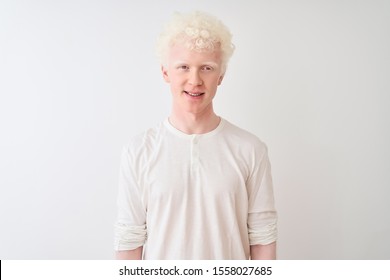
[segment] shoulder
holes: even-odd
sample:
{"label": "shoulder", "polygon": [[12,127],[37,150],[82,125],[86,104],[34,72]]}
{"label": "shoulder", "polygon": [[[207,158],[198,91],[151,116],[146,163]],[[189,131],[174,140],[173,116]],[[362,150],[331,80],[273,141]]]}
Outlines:
{"label": "shoulder", "polygon": [[230,141],[235,142],[236,145],[240,145],[243,148],[245,148],[253,151],[254,150],[258,152],[259,153],[266,153],[267,151],[267,146],[259,137],[252,133],[246,130],[241,128],[234,124],[226,120],[224,120],[224,137],[226,137]]}
{"label": "shoulder", "polygon": [[162,121],[157,125],[144,131],[133,136],[128,141],[124,146],[124,151],[131,155],[135,156],[140,154],[152,152],[152,151],[156,146],[165,133],[165,129]]}

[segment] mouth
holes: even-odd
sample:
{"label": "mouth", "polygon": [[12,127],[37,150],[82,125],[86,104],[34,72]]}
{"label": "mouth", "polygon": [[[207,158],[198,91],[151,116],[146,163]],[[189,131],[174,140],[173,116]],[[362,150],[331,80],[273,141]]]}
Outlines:
{"label": "mouth", "polygon": [[205,94],[204,92],[193,92],[183,91],[184,93],[192,97],[199,97]]}

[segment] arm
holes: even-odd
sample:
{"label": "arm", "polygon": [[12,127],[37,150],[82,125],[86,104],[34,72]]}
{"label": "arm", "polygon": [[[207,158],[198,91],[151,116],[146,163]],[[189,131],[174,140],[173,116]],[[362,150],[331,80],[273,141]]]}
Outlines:
{"label": "arm", "polygon": [[142,202],[142,195],[143,191],[137,182],[138,178],[137,173],[134,169],[136,165],[133,161],[133,155],[131,152],[129,147],[125,147],[122,153],[117,200],[117,209],[118,213],[117,220],[115,224],[114,247],[115,251],[114,255],[117,260],[141,260],[143,256],[143,248],[146,238],[146,209]]}
{"label": "arm", "polygon": [[250,248],[250,256],[252,260],[276,260],[277,224],[277,213],[275,207],[270,163],[268,157],[266,145],[265,147],[264,145],[257,150],[257,156],[258,160],[254,164],[252,176],[248,182],[249,202],[248,221],[247,219]]}
{"label": "arm", "polygon": [[275,260],[276,258],[276,242],[274,242],[267,245],[251,245],[250,248],[250,255],[252,260]]}
{"label": "arm", "polygon": [[143,248],[142,246],[132,250],[130,250],[116,251],[116,259],[119,260],[142,260],[142,256]]}

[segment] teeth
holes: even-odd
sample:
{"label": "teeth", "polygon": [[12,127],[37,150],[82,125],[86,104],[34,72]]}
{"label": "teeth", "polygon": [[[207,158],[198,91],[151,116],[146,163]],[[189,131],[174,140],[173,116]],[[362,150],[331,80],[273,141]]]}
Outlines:
{"label": "teeth", "polygon": [[185,92],[191,96],[196,97],[201,95],[204,93],[200,93],[196,94],[185,91]]}

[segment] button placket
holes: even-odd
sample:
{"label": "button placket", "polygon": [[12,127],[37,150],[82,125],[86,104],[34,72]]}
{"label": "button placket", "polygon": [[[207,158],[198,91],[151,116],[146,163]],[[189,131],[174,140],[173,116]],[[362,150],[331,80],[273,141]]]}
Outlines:
{"label": "button placket", "polygon": [[199,138],[197,135],[193,135],[192,139],[191,140],[191,164],[193,169],[195,169],[198,167],[199,161]]}

